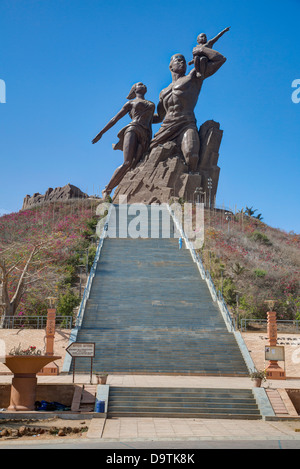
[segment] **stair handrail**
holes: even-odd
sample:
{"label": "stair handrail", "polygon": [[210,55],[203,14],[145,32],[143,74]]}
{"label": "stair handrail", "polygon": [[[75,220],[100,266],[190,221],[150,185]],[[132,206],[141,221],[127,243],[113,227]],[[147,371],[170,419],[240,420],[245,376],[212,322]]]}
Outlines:
{"label": "stair handrail", "polygon": [[218,301],[220,309],[222,309],[225,317],[227,318],[229,326],[231,327],[232,332],[236,330],[236,323],[235,318],[231,315],[223,296],[220,290],[219,290],[217,294],[218,294]]}
{"label": "stair handrail", "polygon": [[230,313],[228,309],[222,294],[220,291],[217,291],[209,271],[205,271],[202,261],[200,257],[196,252],[192,243],[188,239],[183,229],[181,222],[177,219],[175,213],[167,203],[167,208],[180,235],[184,241],[187,248],[189,250],[194,261],[197,265],[202,278],[206,282],[212,297],[213,301],[216,302],[223,317],[226,325],[229,332],[234,332],[236,328],[235,322]]}
{"label": "stair handrail", "polygon": [[205,269],[203,265],[202,261],[198,253],[196,252],[195,251],[197,262],[197,264],[201,274],[202,279],[206,279],[206,274]]}
{"label": "stair handrail", "polygon": [[91,268],[87,283],[84,290],[83,295],[78,313],[75,324],[75,328],[80,328],[82,324],[85,309],[87,301],[89,297],[93,281],[97,267],[101,252],[104,241],[107,235],[107,231],[108,223],[111,213],[112,209],[112,203],[106,217],[106,222],[104,226],[100,237],[92,267]]}
{"label": "stair handrail", "polygon": [[212,279],[209,271],[206,271],[206,281],[210,290],[212,297],[215,303],[218,299],[218,296],[217,291],[215,287],[214,283]]}
{"label": "stair handrail", "polygon": [[202,279],[206,279],[205,270],[203,264],[200,257],[196,252],[193,245],[189,240],[186,235],[184,231],[181,223],[177,218],[174,212],[171,208],[169,204],[166,204],[169,212],[176,227],[176,228],[180,234],[181,237],[185,243],[187,249],[189,250],[194,261],[197,265],[201,275]]}

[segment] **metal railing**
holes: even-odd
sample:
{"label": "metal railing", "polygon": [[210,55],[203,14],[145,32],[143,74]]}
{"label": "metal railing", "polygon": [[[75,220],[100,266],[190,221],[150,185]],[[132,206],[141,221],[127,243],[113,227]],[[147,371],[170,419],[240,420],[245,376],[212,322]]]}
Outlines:
{"label": "metal railing", "polygon": [[215,303],[217,301],[218,297],[217,291],[215,287],[214,283],[209,272],[210,271],[206,271],[206,281],[208,285],[210,291],[213,299]]}
{"label": "metal railing", "polygon": [[185,234],[180,221],[176,217],[175,213],[174,213],[169,205],[167,205],[168,210],[179,233],[185,243],[186,247],[190,252],[193,259],[197,266],[203,280],[205,280],[211,294],[213,301],[216,302],[223,317],[227,327],[230,332],[234,332],[236,328],[235,320],[231,315],[225,302],[223,296],[221,292],[216,290],[214,283],[208,270],[206,272],[200,257],[196,252],[193,245],[189,240]]}
{"label": "metal railing", "polygon": [[223,315],[227,318],[228,322],[231,326],[233,331],[237,329],[236,325],[236,321],[234,317],[233,318],[228,308],[226,303],[220,290],[219,290],[217,294],[218,294],[218,301],[220,309],[223,311]]}
{"label": "metal railing", "polygon": [[99,260],[101,251],[103,244],[105,238],[107,233],[108,223],[111,214],[112,208],[112,203],[109,209],[106,220],[97,248],[96,253],[93,264],[91,268],[87,283],[83,293],[83,295],[78,313],[75,324],[75,328],[80,328],[82,324],[84,314],[86,305],[89,297],[93,281],[97,268],[97,264]]}
{"label": "metal railing", "polygon": [[[249,323],[253,323],[264,326],[264,329],[267,329],[267,319],[257,319],[245,318],[241,318],[240,321],[240,326],[241,332],[245,332],[250,329],[249,328]],[[300,331],[300,320],[280,320],[276,319],[277,324],[277,328],[278,332],[280,332],[281,328],[282,330],[284,325],[291,326],[295,333],[299,333]]]}
{"label": "metal railing", "polygon": [[[27,329],[42,329],[46,328],[47,316],[40,316],[34,315],[36,316],[6,316],[3,325],[3,329],[22,329],[20,328]],[[56,328],[65,329],[72,329],[73,325],[73,316],[56,316]]]}

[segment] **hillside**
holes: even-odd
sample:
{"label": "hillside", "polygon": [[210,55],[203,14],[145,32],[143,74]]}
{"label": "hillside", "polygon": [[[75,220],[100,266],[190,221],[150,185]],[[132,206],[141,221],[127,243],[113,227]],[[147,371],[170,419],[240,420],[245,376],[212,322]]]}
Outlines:
{"label": "hillside", "polygon": [[270,299],[277,299],[276,309],[278,319],[300,319],[300,290],[299,286],[300,260],[300,235],[293,233],[287,233],[281,230],[272,228],[253,216],[248,216],[243,210],[238,213],[230,215],[230,220],[226,219],[224,211],[205,212],[205,236],[204,245],[200,252],[205,268],[209,270],[216,286],[223,294],[225,300],[232,312],[240,317],[266,318],[267,306],[264,301]]}
{"label": "hillside", "polygon": [[[96,210],[99,201],[91,199],[82,199],[65,202],[45,204],[40,207],[22,211],[0,217],[0,268],[3,262],[8,273],[7,284],[10,299],[15,298],[22,273],[31,254],[34,246],[38,246],[26,273],[20,300],[13,314],[18,316],[45,315],[47,308],[47,297],[52,296],[58,297],[58,315],[70,315],[80,301],[82,290],[87,278],[87,268],[92,264],[96,249],[95,227],[97,223]],[[268,299],[277,299],[276,309],[279,319],[300,319],[300,288],[299,284],[300,258],[299,254],[300,236],[293,233],[288,233],[270,227],[257,218],[247,215],[242,211],[231,216],[230,220],[226,220],[225,211],[205,211],[205,239],[203,247],[199,252],[205,267],[211,274],[217,289],[221,291],[228,306],[236,317],[266,318],[267,307],[264,301]]]}
{"label": "hillside", "polygon": [[[50,296],[59,298],[57,315],[70,315],[75,307],[79,304],[81,294],[80,287],[85,283],[87,266],[91,265],[95,254],[96,248],[95,228],[97,223],[96,208],[99,202],[91,199],[72,200],[72,201],[48,204],[35,208],[21,211],[0,217],[0,268],[0,278],[3,284],[7,283],[7,290],[11,304],[20,288],[20,299],[15,310],[11,309],[7,314],[20,316],[41,315],[46,315],[48,303],[46,299]],[[21,290],[20,281],[26,269]],[[33,256],[28,266],[28,261],[35,248]],[[3,287],[2,298],[2,303],[5,302]]]}

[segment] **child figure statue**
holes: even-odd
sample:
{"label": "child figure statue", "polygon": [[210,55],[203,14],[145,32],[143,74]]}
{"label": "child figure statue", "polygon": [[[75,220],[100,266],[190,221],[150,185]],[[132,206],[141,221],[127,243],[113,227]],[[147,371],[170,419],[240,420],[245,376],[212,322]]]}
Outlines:
{"label": "child figure statue", "polygon": [[228,31],[229,31],[230,27],[228,27],[221,31],[218,35],[212,39],[208,41],[205,33],[198,34],[197,41],[198,45],[193,49],[193,59],[187,64],[190,65],[194,63],[194,65],[197,73],[197,77],[203,75],[205,69],[205,65],[208,59],[204,56],[202,52],[204,47],[211,49],[216,42]]}

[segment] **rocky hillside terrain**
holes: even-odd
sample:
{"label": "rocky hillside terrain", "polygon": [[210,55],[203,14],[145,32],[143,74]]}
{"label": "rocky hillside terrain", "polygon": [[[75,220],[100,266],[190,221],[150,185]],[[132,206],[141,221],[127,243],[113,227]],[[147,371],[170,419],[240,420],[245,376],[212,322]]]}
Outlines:
{"label": "rocky hillside terrain", "polygon": [[[19,317],[34,315],[46,315],[48,306],[47,297],[58,297],[58,315],[72,315],[73,310],[79,304],[82,290],[95,255],[97,239],[95,235],[95,231],[98,220],[96,208],[100,202],[95,199],[81,198],[79,199],[61,201],[44,204],[33,208],[5,215],[0,218],[0,268],[0,301],[3,310],[5,301],[12,305],[17,299],[16,310],[12,313]],[[8,298],[5,297],[6,286]]]}
{"label": "rocky hillside terrain", "polygon": [[[79,304],[87,274],[95,256],[97,239],[95,231],[98,220],[95,212],[100,200],[83,196],[72,199],[56,200],[14,213],[0,217],[0,259],[5,265],[10,300],[14,298],[24,269],[34,246],[38,248],[27,270],[26,279],[15,314],[22,317],[36,314],[45,315],[47,308],[47,297],[54,296],[59,299],[58,314],[70,315]],[[265,318],[267,310],[266,299],[277,299],[276,308],[278,319],[300,319],[300,287],[299,283],[300,263],[300,235],[292,232],[288,233],[271,227],[264,223],[261,216],[254,217],[254,210],[246,209],[228,215],[224,210],[205,210],[205,237],[203,247],[199,250],[205,269],[209,271],[217,289],[221,291],[230,310],[238,318]]]}
{"label": "rocky hillside terrain", "polygon": [[233,313],[239,317],[256,318],[266,318],[267,307],[266,300],[275,299],[278,319],[300,319],[300,249],[300,235],[292,232],[288,233],[269,226],[262,221],[261,214],[254,216],[256,210],[248,208],[229,214],[224,211],[205,211],[205,238],[203,247],[199,252],[206,269],[210,272],[217,289],[223,292],[224,299]]}
{"label": "rocky hillside terrain", "polygon": [[45,194],[36,193],[31,196],[30,195],[26,195],[23,202],[22,210],[26,210],[30,208],[40,206],[46,203],[67,201],[73,199],[84,199],[88,198],[88,195],[80,190],[79,188],[69,183],[63,187],[52,188],[48,188]]}

